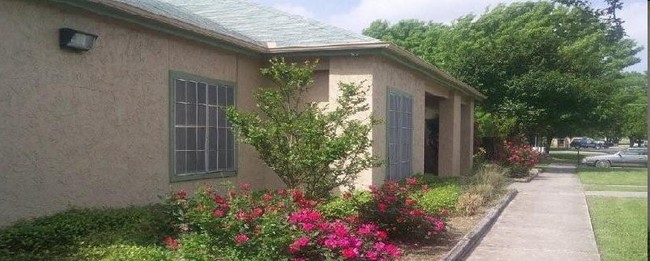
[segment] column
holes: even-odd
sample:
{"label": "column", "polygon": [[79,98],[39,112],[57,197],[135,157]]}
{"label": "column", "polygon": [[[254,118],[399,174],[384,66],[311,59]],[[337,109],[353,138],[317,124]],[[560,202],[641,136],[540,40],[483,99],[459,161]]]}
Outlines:
{"label": "column", "polygon": [[460,166],[461,162],[461,95],[451,92],[448,99],[444,99],[440,101],[439,149],[438,164],[438,176],[460,176],[461,172]]}

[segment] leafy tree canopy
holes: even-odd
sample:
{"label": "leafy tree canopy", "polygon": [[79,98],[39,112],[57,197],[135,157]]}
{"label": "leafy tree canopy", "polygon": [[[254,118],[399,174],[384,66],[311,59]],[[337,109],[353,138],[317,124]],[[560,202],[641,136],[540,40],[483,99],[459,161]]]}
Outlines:
{"label": "leafy tree canopy", "polygon": [[[556,3],[543,1],[515,3],[508,5],[501,4],[479,16],[469,15],[458,18],[450,25],[410,20],[405,20],[392,25],[384,20],[374,21],[363,33],[386,41],[392,41],[476,88],[489,97],[480,108],[489,116],[513,126],[507,129],[509,135],[519,134],[552,136],[581,135],[587,130],[601,127],[600,123],[611,120],[612,93],[616,92],[616,86],[611,83],[620,78],[622,69],[640,61],[634,56],[642,49],[634,41],[621,35],[614,37],[620,19],[614,17],[616,13],[593,9],[578,1]],[[619,1],[608,0],[612,5],[612,10],[621,9]]]}

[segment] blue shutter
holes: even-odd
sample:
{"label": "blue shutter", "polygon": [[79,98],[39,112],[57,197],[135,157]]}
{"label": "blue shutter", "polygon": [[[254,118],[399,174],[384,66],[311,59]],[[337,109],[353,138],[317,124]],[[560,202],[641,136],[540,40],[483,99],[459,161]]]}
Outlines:
{"label": "blue shutter", "polygon": [[388,159],[388,176],[390,180],[400,180],[409,177],[412,172],[412,105],[412,97],[395,93],[389,93],[388,112]]}

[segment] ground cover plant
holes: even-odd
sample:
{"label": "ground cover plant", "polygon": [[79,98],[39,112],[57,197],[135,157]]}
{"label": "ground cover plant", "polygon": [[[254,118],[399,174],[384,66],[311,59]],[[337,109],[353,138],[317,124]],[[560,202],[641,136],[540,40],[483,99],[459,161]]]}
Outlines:
{"label": "ground cover plant", "polygon": [[583,167],[579,169],[579,176],[584,186],[584,189],[588,191],[641,191],[639,192],[647,191],[647,168],[621,168],[601,169],[589,167]]}
{"label": "ground cover plant", "polygon": [[0,260],[95,260],[104,258],[117,257],[126,260],[157,260],[165,256],[165,249],[162,240],[164,236],[172,234],[171,219],[166,206],[160,205],[142,207],[132,207],[120,209],[73,209],[50,216],[24,221],[8,227],[0,229]]}
{"label": "ground cover plant", "polygon": [[647,207],[647,199],[633,198],[616,198],[593,196],[588,197],[589,210],[592,220],[594,231],[602,260],[606,261],[615,260],[648,260],[647,247],[648,241],[646,232],[648,228],[647,220],[648,216]]}

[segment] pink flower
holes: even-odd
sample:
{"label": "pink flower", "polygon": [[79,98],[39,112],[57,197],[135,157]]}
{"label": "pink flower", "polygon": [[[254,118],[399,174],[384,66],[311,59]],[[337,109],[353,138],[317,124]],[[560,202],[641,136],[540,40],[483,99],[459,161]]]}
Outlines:
{"label": "pink flower", "polygon": [[379,258],[379,254],[377,252],[373,251],[368,251],[367,253],[366,251],[365,257],[366,257],[370,260],[378,260]]}
{"label": "pink flower", "polygon": [[286,196],[287,194],[287,190],[285,189],[278,189],[277,193],[282,196]]}
{"label": "pink flower", "polygon": [[220,204],[225,204],[226,202],[226,200],[219,196],[215,196],[214,199],[213,199],[215,203]]}
{"label": "pink flower", "polygon": [[401,253],[400,249],[395,246],[391,244],[386,244],[384,248],[384,249],[390,256],[394,257],[398,257],[402,254]]}
{"label": "pink flower", "polygon": [[344,250],[343,248],[342,255],[347,259],[353,259],[359,256],[359,252],[357,248],[345,248]]}
{"label": "pink flower", "polygon": [[301,223],[301,225],[302,229],[306,232],[311,232],[315,227],[315,225],[311,223]]}
{"label": "pink flower", "polygon": [[410,206],[415,205],[416,203],[416,201],[411,199],[406,199],[405,201],[405,205]]}
{"label": "pink flower", "polygon": [[263,200],[265,201],[269,201],[273,200],[273,195],[269,194],[270,193],[265,193],[262,197]]}
{"label": "pink flower", "polygon": [[305,237],[301,237],[297,239],[291,244],[290,243],[289,250],[290,252],[295,254],[295,253],[299,252],[301,248],[308,245],[309,243],[309,238]]}
{"label": "pink flower", "polygon": [[241,183],[243,184],[239,184],[241,185],[239,186],[241,190],[246,191],[250,190],[250,184],[248,183]]}
{"label": "pink flower", "polygon": [[362,235],[367,235],[373,233],[376,229],[377,231],[377,226],[373,224],[364,224],[360,226],[357,232]]}
{"label": "pink flower", "polygon": [[241,244],[246,242],[249,241],[248,235],[247,237],[245,234],[240,234],[236,236],[235,239],[234,238],[236,244]]}

